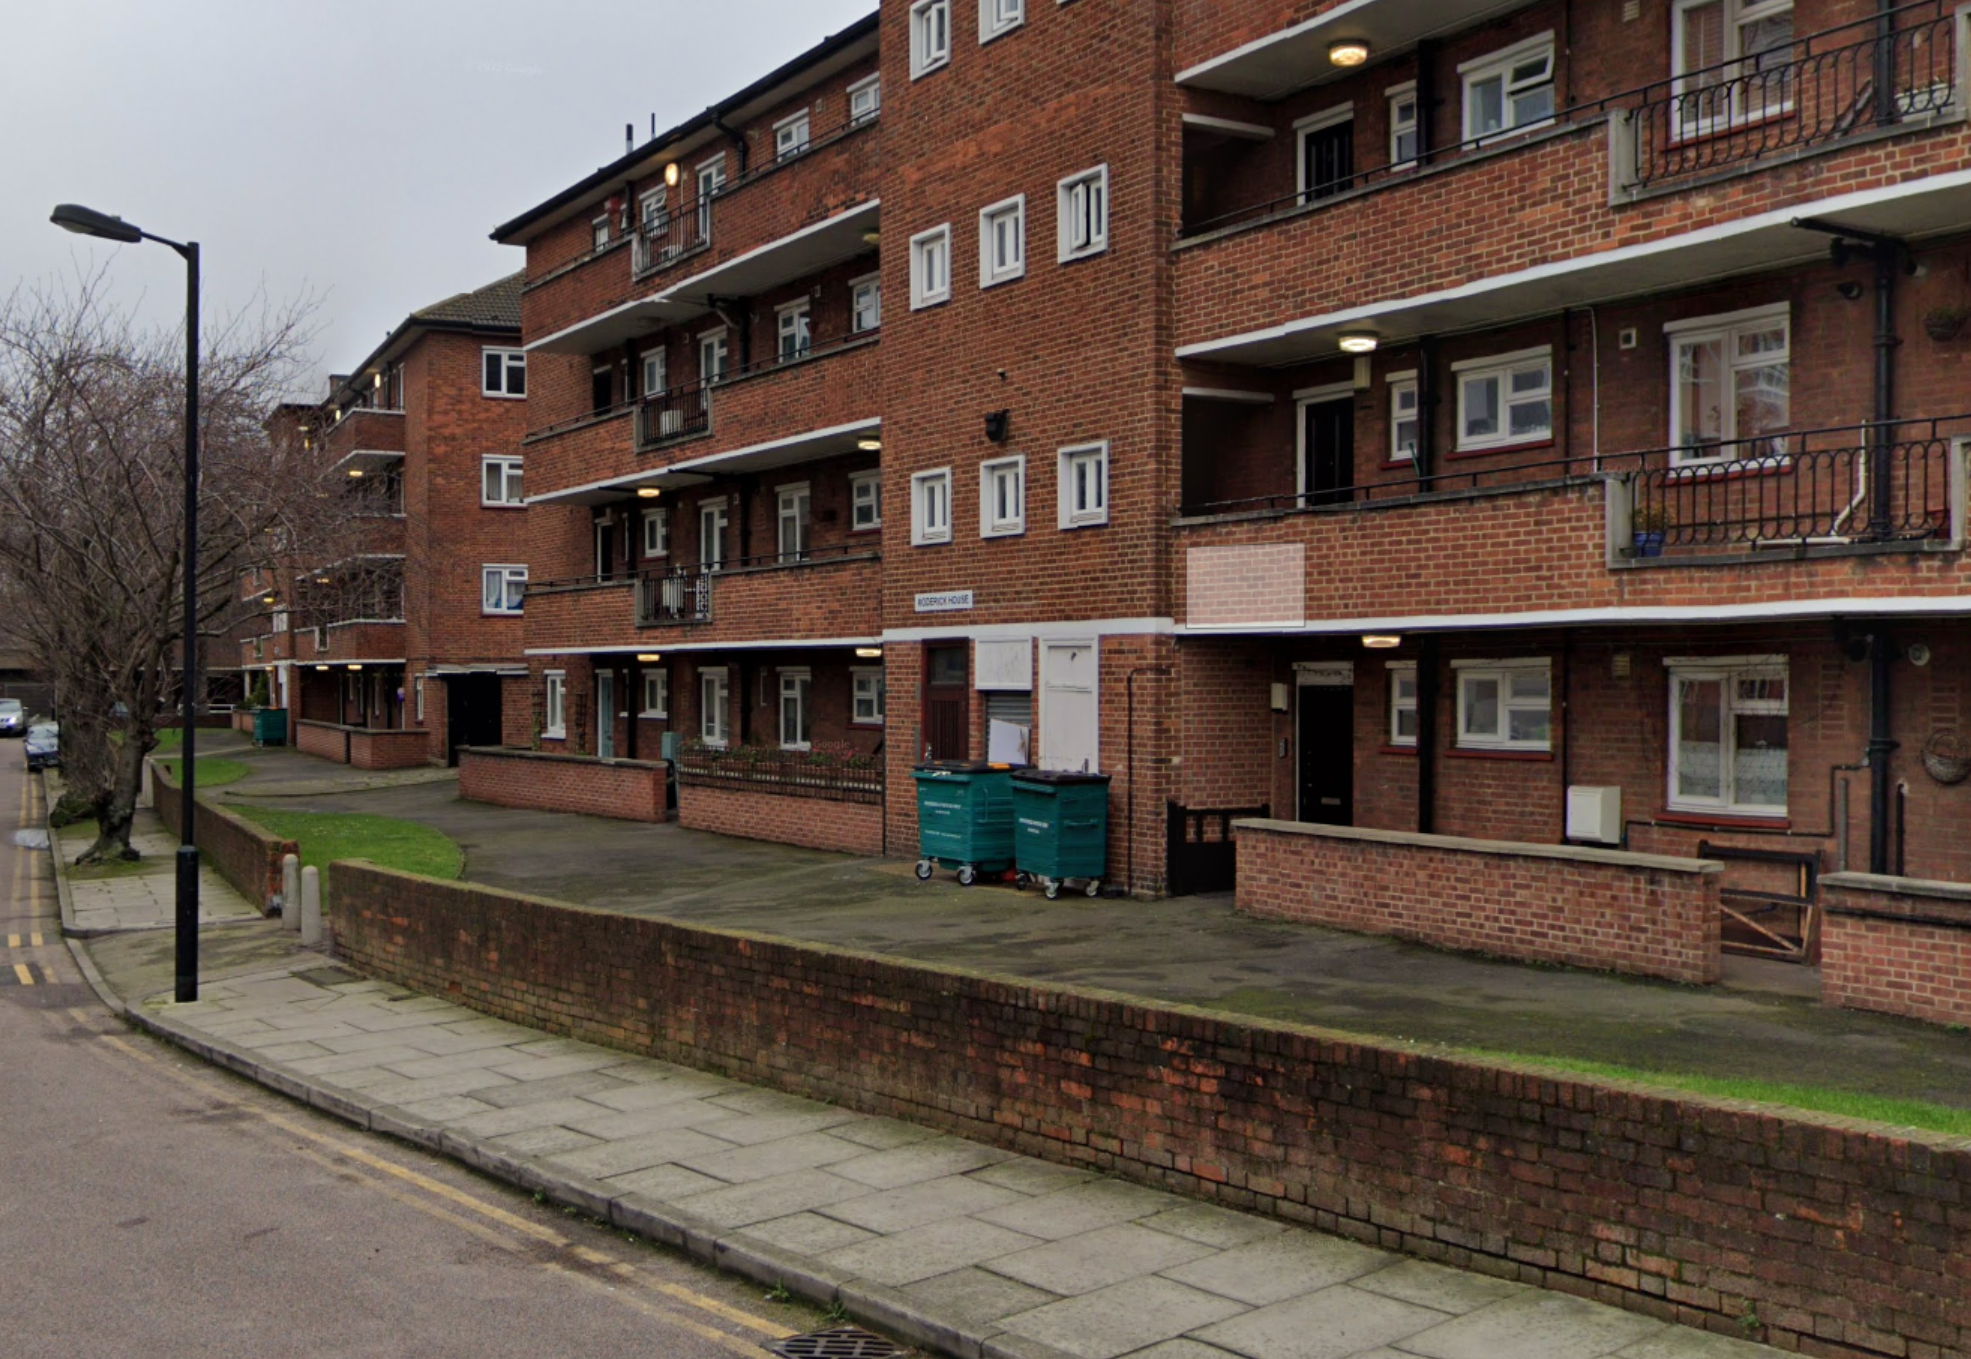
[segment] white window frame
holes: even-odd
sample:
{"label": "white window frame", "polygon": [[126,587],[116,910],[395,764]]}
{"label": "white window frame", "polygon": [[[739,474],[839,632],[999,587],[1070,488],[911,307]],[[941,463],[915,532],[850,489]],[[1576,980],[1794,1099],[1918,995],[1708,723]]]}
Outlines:
{"label": "white window frame", "polygon": [[[723,568],[726,560],[725,545],[730,525],[730,520],[727,496],[717,496],[699,500],[696,504],[699,530],[698,563],[702,570],[715,571]],[[711,556],[707,554],[708,543],[717,549]],[[713,521],[713,531],[707,532],[707,519]]]}
{"label": "white window frame", "polygon": [[[524,508],[524,496],[522,489],[524,474],[524,458],[512,455],[487,455],[482,457],[481,503],[484,507],[507,508]],[[488,485],[497,468],[500,499],[488,498]]]}
{"label": "white window frame", "polygon": [[646,398],[668,390],[668,358],[667,347],[661,346],[647,350],[640,355],[642,388],[641,392]]}
{"label": "white window frame", "polygon": [[[1406,421],[1416,426],[1415,440],[1421,439],[1421,417],[1419,371],[1412,369],[1387,374],[1389,433],[1388,462],[1414,462],[1415,441],[1406,449],[1401,438],[1401,427]],[[1404,408],[1406,398],[1409,404],[1407,413]]]}
{"label": "white window frame", "polygon": [[[1673,466],[1707,467],[1738,462],[1777,463],[1780,459],[1745,455],[1745,449],[1730,447],[1743,437],[1738,430],[1734,375],[1742,367],[1750,369],[1784,364],[1788,372],[1788,423],[1791,419],[1791,342],[1790,303],[1779,303],[1733,312],[1666,323],[1664,327],[1669,361],[1669,439]],[[1729,389],[1722,394],[1720,452],[1705,456],[1701,444],[1686,440],[1681,373],[1682,355],[1685,347],[1718,340],[1724,357],[1723,379]],[[1738,338],[1743,334],[1774,329],[1776,324],[1785,336],[1785,345],[1778,353],[1768,352],[1742,359],[1736,352]]]}
{"label": "white window frame", "polygon": [[[481,613],[486,616],[515,617],[524,613],[524,597],[528,576],[528,567],[523,564],[483,564],[481,570]],[[489,607],[489,586],[495,582],[496,574],[500,587],[501,606]],[[507,608],[505,601],[517,583],[522,601]]]}
{"label": "white window frame", "polygon": [[850,726],[881,727],[886,723],[886,675],[882,666],[872,667],[852,667],[851,672],[851,691]]}
{"label": "white window frame", "polygon": [[[776,361],[782,363],[796,362],[810,356],[812,352],[812,299],[803,297],[776,307]],[[795,341],[794,348],[790,351],[788,347],[790,332]]]}
{"label": "white window frame", "polygon": [[1023,26],[1025,22],[1025,0],[978,0],[979,41],[982,46]]}
{"label": "white window frame", "polygon": [[877,74],[865,78],[850,85],[847,90],[850,126],[858,126],[879,116],[881,111],[881,76]]}
{"label": "white window frame", "polygon": [[918,472],[912,476],[911,541],[913,546],[944,544],[952,541],[952,469],[947,467]]}
{"label": "white window frame", "polygon": [[[1024,500],[1026,486],[1025,455],[1015,455],[983,462],[980,467],[980,537],[985,538],[1016,536],[1025,532]],[[998,515],[1001,482],[1010,482],[1012,514],[1004,516]]]}
{"label": "white window frame", "polygon": [[[497,399],[526,399],[526,354],[524,350],[498,347],[482,347],[481,373],[482,396]],[[496,389],[486,383],[487,360],[496,355],[500,358],[500,386]],[[516,373],[519,378],[519,391],[513,390]]]}
{"label": "white window frame", "polygon": [[[1065,263],[1102,254],[1108,249],[1111,212],[1109,167],[1106,163],[1063,178],[1057,184],[1058,262]],[[1075,239],[1081,234],[1075,228],[1084,216],[1087,220],[1087,239]],[[1085,196],[1093,194],[1092,201]]]}
{"label": "white window frame", "polygon": [[[1552,346],[1540,346],[1522,350],[1461,361],[1451,366],[1456,392],[1456,451],[1487,450],[1551,442],[1553,437],[1554,401]],[[1498,383],[1498,432],[1474,437],[1466,434],[1468,384],[1491,379]],[[1544,430],[1514,433],[1511,412],[1515,405],[1543,400],[1548,404],[1548,421]],[[1512,390],[1513,376],[1544,366],[1546,377],[1545,385],[1536,391],[1515,394]]]}
{"label": "white window frame", "polygon": [[880,469],[850,475],[849,480],[851,491],[851,532],[879,531],[882,527],[882,481]]}
{"label": "white window frame", "polygon": [[[1416,82],[1410,81],[1389,87],[1384,91],[1387,111],[1389,164],[1393,170],[1413,167],[1420,162],[1422,151],[1420,139],[1421,125],[1418,114]],[[1413,153],[1407,156],[1402,154],[1400,139],[1405,132],[1418,139]],[[1399,121],[1398,105],[1408,102],[1412,108],[1408,121]]]}
{"label": "white window frame", "polygon": [[[1458,68],[1461,91],[1463,141],[1467,143],[1516,135],[1553,123],[1558,104],[1557,54],[1553,30],[1549,30],[1509,47],[1463,63]],[[1544,84],[1552,87],[1555,110],[1544,117],[1518,123],[1513,121],[1513,86],[1510,81],[1511,69],[1529,57],[1543,51],[1547,59],[1547,73],[1544,81],[1526,83],[1518,87],[1523,91]],[[1474,90],[1476,86],[1496,77],[1501,81],[1501,127],[1487,131],[1478,130],[1474,124]]]}
{"label": "white window frame", "polygon": [[[1552,685],[1552,667],[1550,658],[1456,660],[1452,662],[1457,682],[1456,705],[1456,746],[1461,749],[1551,753],[1554,704]],[[1510,736],[1510,714],[1515,711],[1536,711],[1533,701],[1513,698],[1511,690],[1513,676],[1536,672],[1546,677],[1548,690],[1544,708],[1548,721],[1548,736],[1542,740],[1514,739]],[[1499,686],[1498,712],[1499,726],[1492,732],[1474,732],[1468,729],[1468,684],[1481,680],[1494,680]]]}
{"label": "white window frame", "polygon": [[669,511],[667,507],[645,509],[642,513],[642,557],[647,558],[668,557],[670,536]]}
{"label": "white window frame", "polygon": [[[1111,448],[1108,440],[1060,448],[1058,455],[1059,509],[1059,528],[1066,530],[1106,525],[1109,521]],[[1076,471],[1082,463],[1092,463],[1096,471],[1094,487],[1099,497],[1099,505],[1081,505],[1076,503],[1080,484]]]}
{"label": "white window frame", "polygon": [[[1737,714],[1777,715],[1788,718],[1789,797],[1791,789],[1790,764],[1793,730],[1790,721],[1791,682],[1789,660],[1785,655],[1721,657],[1665,657],[1664,664],[1668,673],[1668,726],[1666,760],[1666,805],[1670,810],[1727,816],[1785,818],[1788,806],[1738,802],[1733,781]],[[1721,794],[1717,799],[1679,793],[1678,735],[1680,723],[1681,681],[1718,682],[1721,688],[1720,770]],[[1744,700],[1737,691],[1741,680],[1767,680],[1777,678],[1785,685],[1783,698]]]}
{"label": "white window frame", "polygon": [[917,0],[909,9],[910,42],[909,47],[911,79],[918,79],[948,65],[951,57],[952,37],[952,0]]}
{"label": "white window frame", "polygon": [[700,711],[699,718],[699,735],[704,744],[713,748],[723,749],[728,745],[730,695],[728,669],[722,666],[701,668],[697,673]]}
{"label": "white window frame", "polygon": [[610,216],[606,212],[594,218],[591,223],[592,233],[592,250],[598,252],[608,247],[612,239]]}
{"label": "white window frame", "polygon": [[418,673],[413,679],[413,703],[414,719],[420,726],[426,722],[426,676]]}
{"label": "white window frame", "polygon": [[810,110],[806,107],[774,123],[773,128],[776,161],[785,161],[802,155],[809,149],[811,142],[811,125]]}
{"label": "white window frame", "polygon": [[727,181],[725,152],[721,152],[696,165],[694,173],[697,196],[696,211],[698,215],[699,236],[709,239],[711,223],[711,202]]}
{"label": "white window frame", "polygon": [[[724,380],[730,369],[730,348],[728,327],[721,326],[701,333],[697,336],[699,363],[699,377],[701,385],[709,386]],[[713,355],[718,359],[716,365],[710,361]]]}
{"label": "white window frame", "polygon": [[853,334],[867,334],[879,329],[882,321],[880,274],[870,274],[850,280],[851,328]]}
{"label": "white window frame", "polygon": [[[1352,102],[1334,106],[1304,117],[1295,122],[1296,192],[1304,197],[1311,191],[1307,178],[1307,141],[1312,135],[1346,123],[1354,123],[1354,106]],[[1326,191],[1333,193],[1348,187],[1345,183]]]}
{"label": "white window frame", "polygon": [[[1782,14],[1796,15],[1795,0],[1717,0],[1724,8],[1722,23],[1726,53],[1716,65],[1727,65],[1727,84],[1715,87],[1693,86],[1688,79],[1694,70],[1712,69],[1710,65],[1693,68],[1687,52],[1686,13],[1714,0],[1675,0],[1671,7],[1670,50],[1673,100],[1677,103],[1668,128],[1673,140],[1705,136],[1727,128],[1743,126],[1792,112],[1794,80],[1778,76],[1767,83],[1758,81],[1757,54],[1743,51],[1743,27]],[[1742,99],[1735,101],[1733,96],[1742,92]],[[1778,91],[1769,97],[1766,90]]]}
{"label": "white window frame", "polygon": [[[979,286],[983,289],[1022,278],[1026,272],[1026,197],[1021,194],[986,207],[979,213]],[[1011,258],[1002,262],[999,248],[1003,239],[1010,248]]]}
{"label": "white window frame", "polygon": [[668,720],[669,680],[669,669],[643,670],[643,684],[642,705],[639,718]]}
{"label": "white window frame", "polygon": [[[777,727],[780,749],[790,751],[807,751],[813,749],[812,672],[809,667],[783,667],[778,670],[778,701],[776,705]],[[794,739],[789,740],[788,723],[788,704],[790,699],[795,703],[798,717]]]}
{"label": "white window frame", "polygon": [[566,739],[566,675],[564,671],[552,670],[544,673],[545,692],[543,738],[552,739]]}
{"label": "white window frame", "polygon": [[[1421,729],[1417,661],[1391,661],[1387,663],[1388,683],[1388,717],[1386,739],[1388,745],[1399,748],[1415,748],[1418,744],[1418,733]],[[1413,729],[1408,735],[1401,731],[1401,717],[1406,711],[1414,718]],[[1402,692],[1406,681],[1410,690],[1407,699]]]}
{"label": "white window frame", "polygon": [[944,303],[951,298],[952,262],[952,229],[948,223],[917,234],[911,238],[909,256],[912,311]]}
{"label": "white window frame", "polygon": [[[811,483],[804,482],[776,486],[776,550],[782,563],[807,560],[812,554],[812,502]],[[794,527],[796,545],[791,551],[786,543],[790,522]]]}

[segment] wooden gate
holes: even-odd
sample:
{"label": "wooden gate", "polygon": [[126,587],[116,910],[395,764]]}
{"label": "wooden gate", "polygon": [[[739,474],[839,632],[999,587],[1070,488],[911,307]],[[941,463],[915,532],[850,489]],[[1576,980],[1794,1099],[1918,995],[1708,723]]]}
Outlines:
{"label": "wooden gate", "polygon": [[1819,961],[1818,854],[1809,852],[1745,849],[1699,841],[1696,856],[1727,863],[1727,880],[1720,892],[1722,920],[1721,944],[1724,951],[1811,965]]}

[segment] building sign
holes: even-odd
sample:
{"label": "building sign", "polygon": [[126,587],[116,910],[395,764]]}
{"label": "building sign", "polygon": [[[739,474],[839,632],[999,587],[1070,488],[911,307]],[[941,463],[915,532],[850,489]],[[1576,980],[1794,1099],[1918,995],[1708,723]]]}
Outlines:
{"label": "building sign", "polygon": [[920,614],[929,613],[968,611],[974,607],[974,593],[970,590],[918,594],[915,598],[915,611]]}

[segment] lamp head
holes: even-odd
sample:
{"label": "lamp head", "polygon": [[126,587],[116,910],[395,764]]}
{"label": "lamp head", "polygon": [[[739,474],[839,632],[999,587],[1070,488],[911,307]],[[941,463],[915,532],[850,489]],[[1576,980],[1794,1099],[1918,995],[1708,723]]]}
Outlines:
{"label": "lamp head", "polygon": [[50,220],[69,232],[126,243],[138,243],[143,237],[138,228],[116,217],[76,204],[60,204],[53,210]]}

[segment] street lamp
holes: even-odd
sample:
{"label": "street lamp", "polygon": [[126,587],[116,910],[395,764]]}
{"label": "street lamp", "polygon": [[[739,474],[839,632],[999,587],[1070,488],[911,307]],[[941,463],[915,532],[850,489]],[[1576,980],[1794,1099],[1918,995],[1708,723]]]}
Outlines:
{"label": "street lamp", "polygon": [[169,246],[185,260],[187,268],[186,338],[187,342],[184,449],[184,549],[182,673],[181,843],[175,858],[175,999],[182,1004],[197,1000],[199,887],[194,815],[196,788],[196,724],[201,690],[197,614],[199,347],[200,252],[198,242],[179,242],[145,232],[119,218],[77,204],[60,204],[51,213],[51,222],[71,232],[128,244],[149,240]]}

